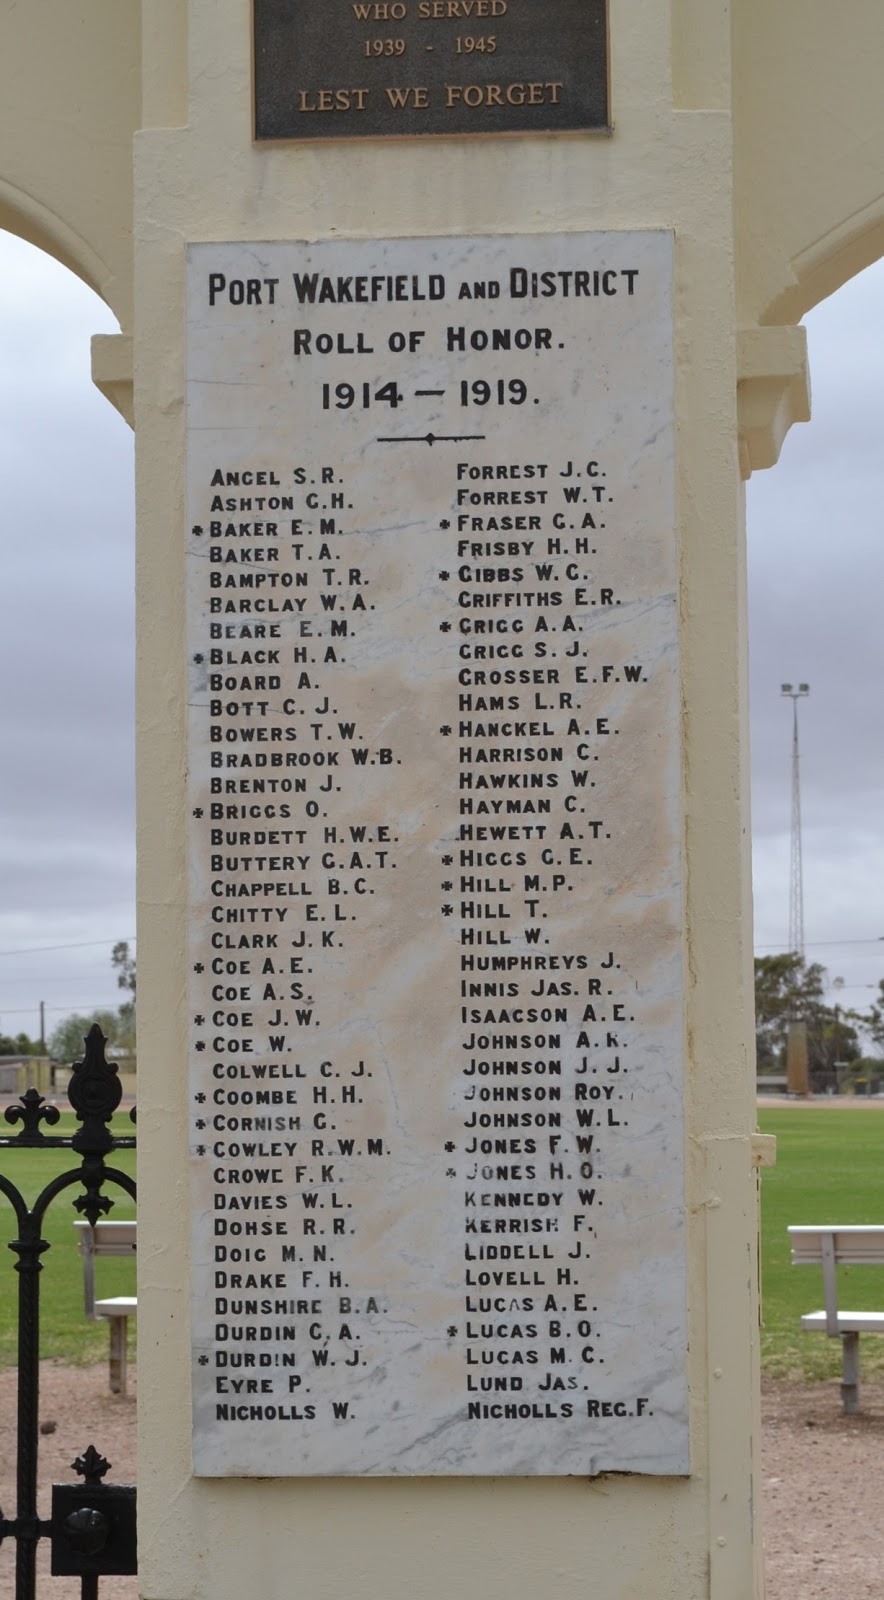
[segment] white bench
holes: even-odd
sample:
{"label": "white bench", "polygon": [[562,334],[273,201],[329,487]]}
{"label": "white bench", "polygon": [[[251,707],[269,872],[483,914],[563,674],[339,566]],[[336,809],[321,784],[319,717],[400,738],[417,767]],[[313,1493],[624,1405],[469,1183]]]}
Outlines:
{"label": "white bench", "polygon": [[829,1337],[841,1337],[843,1347],[843,1367],[841,1389],[843,1408],[846,1413],[855,1413],[859,1408],[859,1336],[863,1333],[884,1333],[884,1312],[856,1311],[839,1309],[836,1270],[837,1265],[884,1266],[884,1225],[824,1226],[789,1226],[792,1265],[822,1265],[825,1308],[802,1316],[800,1325],[807,1330],[825,1331]]}
{"label": "white bench", "polygon": [[108,1319],[110,1339],[109,1362],[109,1380],[111,1392],[126,1394],[126,1382],[128,1318],[137,1314],[137,1298],[133,1296],[119,1296],[95,1300],[95,1262],[98,1257],[135,1257],[137,1225],[135,1221],[99,1221],[93,1226],[85,1221],[75,1221],[83,1263],[85,1313],[90,1320]]}

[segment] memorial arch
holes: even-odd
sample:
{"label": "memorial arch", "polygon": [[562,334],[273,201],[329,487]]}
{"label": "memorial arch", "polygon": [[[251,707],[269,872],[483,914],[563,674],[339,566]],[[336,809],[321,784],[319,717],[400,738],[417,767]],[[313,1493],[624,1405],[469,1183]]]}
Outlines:
{"label": "memorial arch", "polygon": [[[672,100],[677,111],[732,110],[735,248],[744,471],[775,461],[784,428],[807,413],[801,338],[792,332],[806,311],[884,253],[884,130],[876,83],[880,48],[878,17],[866,0],[856,0],[835,18],[827,5],[784,0],[773,8],[755,0],[736,9],[729,41],[726,24],[683,0],[673,4]],[[0,20],[4,60],[16,64],[4,81],[0,225],[47,250],[89,283],[113,309],[128,340],[133,317],[133,141],[141,128],[181,126],[185,119],[187,5],[173,0],[154,15],[100,0],[74,7],[41,0],[41,28],[53,43],[47,52],[31,17],[10,6]],[[110,345],[102,338],[95,350],[96,381],[131,421],[131,344]],[[703,85],[704,63],[719,56],[713,89]]]}
{"label": "memorial arch", "polygon": [[[96,288],[120,319],[121,333],[94,342],[94,381],[138,428],[141,638],[139,1019],[143,1165],[140,1305],[143,1411],[142,1571],[146,1600],[226,1600],[261,1578],[272,1595],[296,1565],[309,1588],[405,1595],[426,1582],[427,1551],[445,1548],[438,1584],[473,1596],[528,1592],[553,1569],[576,1597],[591,1570],[599,1599],[741,1600],[763,1593],[752,1483],[757,1480],[757,1337],[754,1095],[746,766],[746,627],[741,478],[775,463],[788,428],[810,415],[803,313],[884,252],[884,47],[879,0],[810,1],[611,0],[607,48],[592,58],[610,89],[607,133],[515,131],[513,138],[470,136],[359,139],[358,114],[369,91],[328,78],[292,97],[293,114],[338,119],[306,137],[253,140],[251,10],[244,0],[176,0],[154,7],[46,0],[35,9],[0,3],[0,138],[0,221],[57,255]],[[575,283],[611,306],[608,362],[636,461],[647,447],[635,420],[645,397],[677,443],[673,462],[651,461],[674,517],[668,536],[650,529],[646,547],[668,572],[677,556],[681,694],[663,709],[680,776],[657,777],[655,823],[681,805],[684,1065],[683,1102],[687,1331],[672,1401],[673,1431],[659,1457],[618,1455],[613,1421],[604,1436],[605,1482],[512,1480],[551,1472],[554,1449],[488,1483],[466,1485],[429,1445],[420,1481],[289,1481],[291,1464],[262,1481],[225,1402],[213,1418],[206,1385],[208,1302],[192,1289],[190,1254],[167,1196],[183,1197],[201,1151],[183,1068],[203,1014],[183,993],[195,923],[183,878],[194,844],[181,776],[207,755],[187,739],[185,673],[204,656],[186,636],[184,543],[203,537],[211,476],[198,434],[224,443],[249,436],[249,415],[232,391],[252,384],[259,314],[275,312],[277,283],[294,280],[314,352],[368,353],[374,335],[392,353],[420,354],[415,300],[431,313],[462,247],[491,318],[503,282],[536,295],[536,320],[550,350],[553,318],[537,285]],[[562,67],[534,6],[530,82],[491,83],[487,62],[449,102],[493,116],[495,106],[559,105]],[[318,452],[346,413],[402,404],[396,381],[315,372]],[[542,400],[498,370],[452,380],[464,408]],[[587,1400],[591,1420],[624,1418],[624,1433],[642,1434],[645,1393]],[[233,499],[277,468],[234,456],[214,468]],[[322,300],[346,304],[357,281],[363,346],[313,311]],[[438,483],[438,444],[462,435],[429,428],[404,442],[429,446],[424,466],[403,483]],[[185,515],[185,321],[191,336],[191,514]],[[640,268],[659,291],[631,321],[627,301]],[[382,114],[427,106],[421,81],[398,90]],[[416,652],[447,626],[431,607],[413,638]],[[339,27],[365,22],[368,61],[378,18],[345,6]],[[593,279],[579,259],[580,242],[609,254]],[[410,304],[395,327],[376,308],[384,297]],[[508,240],[519,245],[515,281],[500,264]],[[450,726],[423,709],[414,719],[448,737]],[[568,367],[573,392],[590,404],[582,373]],[[267,414],[282,414],[283,365]],[[576,299],[559,316],[568,317],[590,338]],[[214,366],[213,328],[233,365]],[[204,1251],[200,1201],[191,1248]],[[508,5],[494,0],[500,40]],[[373,759],[395,764],[386,738]]]}
{"label": "memorial arch", "polygon": [[[880,22],[873,9],[854,4],[838,21],[822,6],[752,5],[737,9],[734,38],[734,111],[735,243],[737,270],[737,321],[740,332],[744,469],[772,465],[788,425],[809,415],[803,334],[794,330],[805,313],[884,253],[884,128],[873,85],[880,61]],[[766,406],[770,419],[767,429],[761,418]]]}

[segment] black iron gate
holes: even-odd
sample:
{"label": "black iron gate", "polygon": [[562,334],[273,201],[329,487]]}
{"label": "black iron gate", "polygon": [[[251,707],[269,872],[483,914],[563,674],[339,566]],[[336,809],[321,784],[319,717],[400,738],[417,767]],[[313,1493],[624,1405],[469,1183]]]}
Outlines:
{"label": "black iron gate", "polygon": [[135,1198],[135,1183],[127,1174],[105,1163],[114,1150],[135,1147],[135,1136],[113,1137],[109,1125],[123,1095],[116,1065],[105,1060],[105,1038],[96,1024],[87,1036],[84,1060],[74,1065],[67,1096],[81,1126],[70,1136],[48,1136],[40,1126],[57,1124],[60,1112],[33,1088],[5,1111],[6,1123],[22,1125],[19,1134],[0,1134],[0,1151],[70,1148],[81,1162],[50,1181],[30,1208],[16,1185],[0,1171],[0,1192],[12,1203],[18,1235],[8,1243],[18,1272],[17,1511],[11,1519],[0,1514],[0,1545],[6,1537],[17,1540],[15,1600],[36,1600],[36,1550],[40,1539],[50,1539],[52,1574],[81,1576],[81,1600],[98,1600],[100,1576],[134,1574],[137,1570],[135,1536],[135,1487],[103,1483],[109,1464],[91,1443],[71,1467],[84,1481],[53,1486],[50,1519],[39,1518],[37,1498],[39,1427],[39,1302],[41,1257],[50,1246],[41,1236],[43,1220],[51,1203],[68,1189],[77,1189],[71,1205],[93,1226],[115,1203],[102,1190],[113,1183]]}

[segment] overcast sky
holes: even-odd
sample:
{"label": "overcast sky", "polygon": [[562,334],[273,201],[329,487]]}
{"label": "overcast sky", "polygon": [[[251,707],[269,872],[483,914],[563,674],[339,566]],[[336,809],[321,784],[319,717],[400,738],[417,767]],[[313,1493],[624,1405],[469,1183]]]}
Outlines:
{"label": "overcast sky", "polygon": [[807,319],[813,401],[813,421],[790,430],[777,468],[753,475],[748,490],[755,935],[757,953],[788,945],[790,793],[792,703],[780,695],[780,683],[808,681],[811,695],[799,704],[806,955],[845,979],[844,1004],[865,1010],[884,971],[884,717],[881,700],[884,664],[884,264],[880,262],[813,311]]}
{"label": "overcast sky", "polygon": [[38,1005],[47,1003],[47,1033],[70,1011],[120,1003],[109,955],[114,941],[134,934],[133,639],[134,635],[132,437],[126,424],[90,383],[90,334],[117,331],[114,317],[81,282],[42,253],[0,232],[0,552],[0,1032],[39,1035]]}
{"label": "overcast sky", "polygon": [[[46,1003],[47,1033],[67,1014],[120,1003],[109,954],[115,940],[134,937],[133,652],[134,648],[132,434],[90,382],[90,335],[116,331],[113,316],[79,281],[40,252],[0,232],[0,552],[0,1032],[39,1034],[39,1001]],[[845,980],[844,1005],[866,1007],[884,971],[884,814],[884,719],[879,698],[884,671],[884,446],[884,262],[855,280],[808,317],[815,419],[790,433],[777,469],[754,476],[749,487],[749,527],[756,950],[782,949],[788,943],[791,702],[781,699],[781,682],[809,681],[812,694],[800,705],[806,954]]]}

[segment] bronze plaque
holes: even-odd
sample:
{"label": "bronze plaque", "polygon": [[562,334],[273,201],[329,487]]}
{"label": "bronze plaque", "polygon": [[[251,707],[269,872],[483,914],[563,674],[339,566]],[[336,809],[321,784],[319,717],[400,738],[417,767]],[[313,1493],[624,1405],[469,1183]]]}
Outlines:
{"label": "bronze plaque", "polygon": [[254,0],[255,137],[259,140],[405,135],[480,134],[605,129],[608,125],[608,58],[606,0]]}

